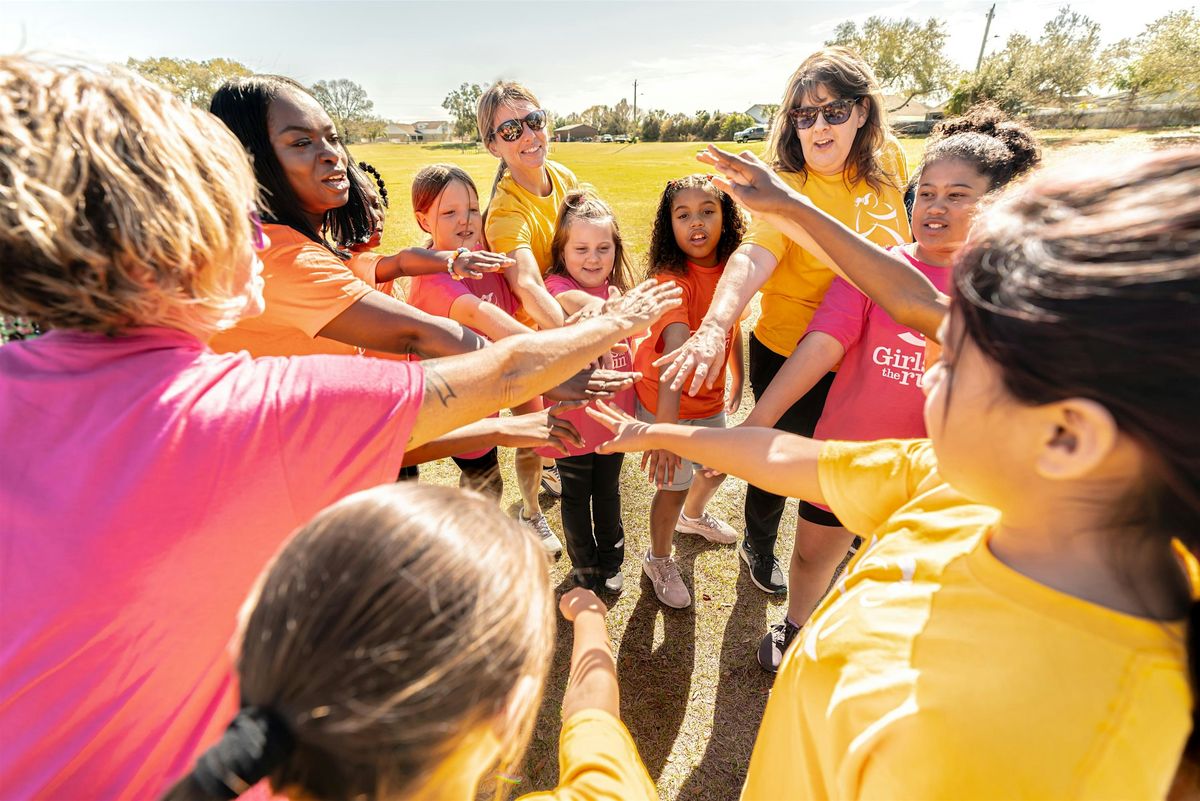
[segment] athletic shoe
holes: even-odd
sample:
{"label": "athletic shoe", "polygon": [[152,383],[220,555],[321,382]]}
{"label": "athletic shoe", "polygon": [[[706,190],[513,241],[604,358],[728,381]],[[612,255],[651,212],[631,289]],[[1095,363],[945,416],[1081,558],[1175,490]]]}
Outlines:
{"label": "athletic shoe", "polygon": [[556,498],[561,497],[562,491],[561,479],[557,465],[549,467],[543,467],[541,479],[541,488],[548,494]]}
{"label": "athletic shoe", "polygon": [[771,626],[760,642],[757,654],[757,661],[764,671],[772,674],[776,674],[784,654],[800,629],[785,618],[784,620]]}
{"label": "athletic shoe", "polygon": [[720,544],[731,544],[736,542],[738,538],[734,529],[725,522],[704,511],[699,518],[690,518],[681,512],[675,528],[679,532],[699,535],[709,541]]}
{"label": "athletic shoe", "polygon": [[539,537],[543,548],[548,554],[557,555],[564,549],[562,543],[552,530],[544,514],[539,513],[530,518],[524,517],[523,512],[519,512],[520,521],[532,528]]}
{"label": "athletic shoe", "polygon": [[786,594],[787,586],[786,578],[777,560],[773,554],[764,556],[756,553],[751,547],[747,539],[743,538],[742,543],[738,548],[741,557],[748,567],[753,584],[766,593],[775,594]]}
{"label": "athletic shoe", "polygon": [[648,550],[642,564],[644,572],[651,579],[657,599],[668,607],[679,609],[687,608],[692,602],[690,594],[683,581],[677,564],[672,556],[661,558],[653,558]]}
{"label": "athletic shoe", "polygon": [[622,591],[623,587],[623,574],[619,569],[616,573],[604,580],[603,585],[605,590],[612,593],[618,593]]}

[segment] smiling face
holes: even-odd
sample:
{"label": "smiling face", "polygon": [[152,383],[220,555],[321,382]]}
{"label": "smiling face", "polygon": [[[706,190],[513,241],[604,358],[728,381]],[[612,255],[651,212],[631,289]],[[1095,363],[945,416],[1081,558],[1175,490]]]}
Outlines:
{"label": "smiling face", "polygon": [[300,205],[316,231],[320,231],[325,212],[344,206],[348,202],[350,188],[345,151],[331,119],[313,98],[300,92],[291,91],[280,94],[271,104],[268,116],[268,133],[273,150]]}
{"label": "smiling face", "polygon": [[988,178],[976,171],[972,165],[959,159],[944,159],[925,165],[922,169],[913,207],[912,226],[917,245],[916,257],[925,263],[941,266],[949,266],[965,242],[980,199],[988,192],[990,184]]}
{"label": "smiling face", "polygon": [[616,249],[611,220],[574,219],[570,224],[563,254],[563,262],[567,272],[581,287],[596,288],[604,285],[614,270]]}
{"label": "smiling face", "polygon": [[[812,127],[795,131],[800,142],[806,169],[823,176],[837,176],[842,174],[858,131],[866,121],[868,116],[865,105],[871,101],[865,97],[856,103],[848,120],[839,125],[830,125],[823,114],[818,114]],[[823,84],[819,84],[813,93],[805,93],[800,100],[800,106],[820,106],[839,99]]]}
{"label": "smiling face", "polygon": [[478,197],[471,187],[458,180],[450,180],[426,211],[415,213],[418,224],[433,238],[433,248],[437,250],[454,250],[462,246],[472,250],[479,248],[482,226]]}
{"label": "smiling face", "polygon": [[671,209],[672,228],[675,240],[690,262],[702,267],[715,267],[723,222],[723,215],[720,202],[715,192],[697,187],[688,187],[677,192],[672,200]]}
{"label": "smiling face", "polygon": [[[523,123],[521,135],[517,140],[510,142],[504,140],[498,135],[491,135],[486,146],[493,156],[503,159],[510,169],[525,173],[531,173],[541,170],[546,162],[550,130],[549,125],[536,132]],[[525,100],[517,100],[500,106],[492,118],[490,130],[495,131],[496,127],[505,121],[513,119],[521,120],[538,108],[533,103]]]}

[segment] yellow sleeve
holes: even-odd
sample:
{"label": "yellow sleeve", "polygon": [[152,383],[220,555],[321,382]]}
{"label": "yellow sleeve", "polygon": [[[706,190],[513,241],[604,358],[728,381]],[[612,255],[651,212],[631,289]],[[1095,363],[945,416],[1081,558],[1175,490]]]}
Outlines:
{"label": "yellow sleeve", "polygon": [[898,509],[916,495],[923,482],[936,475],[937,461],[929,440],[885,440],[876,442],[826,442],[819,457],[818,476],[825,502],[848,530],[865,538],[872,534]]}
{"label": "yellow sleeve", "polygon": [[884,142],[882,164],[885,171],[896,178],[902,193],[911,178],[906,155],[900,142],[895,137],[888,137]]}
{"label": "yellow sleeve", "polygon": [[502,198],[497,198],[489,209],[485,229],[485,235],[489,246],[492,251],[500,253],[509,253],[522,247],[532,248],[533,231],[528,219],[517,209],[507,207]]}
{"label": "yellow sleeve", "polygon": [[559,784],[554,790],[523,795],[517,801],[657,801],[658,795],[627,728],[619,719],[602,710],[588,709],[577,713],[564,722],[559,741]]}
{"label": "yellow sleeve", "polygon": [[374,291],[374,286],[363,281],[339,258],[314,242],[269,249],[264,255],[264,299],[266,307],[263,317],[273,324],[299,329],[310,337],[315,337],[327,324],[360,299]]}

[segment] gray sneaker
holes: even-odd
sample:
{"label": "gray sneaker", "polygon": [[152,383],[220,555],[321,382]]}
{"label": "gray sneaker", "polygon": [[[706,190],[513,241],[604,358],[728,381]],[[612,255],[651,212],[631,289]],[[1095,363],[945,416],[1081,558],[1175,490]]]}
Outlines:
{"label": "gray sneaker", "polygon": [[652,557],[648,551],[642,562],[644,572],[651,579],[657,598],[665,605],[672,608],[681,609],[688,607],[692,602],[690,594],[682,579],[678,566],[672,556],[661,558]]}
{"label": "gray sneaker", "polygon": [[562,552],[564,546],[552,530],[544,514],[539,513],[530,518],[525,518],[522,511],[518,513],[521,521],[532,528],[540,539],[542,547],[548,554],[556,555]]}
{"label": "gray sneaker", "polygon": [[738,538],[736,531],[727,523],[711,515],[708,511],[704,511],[699,518],[690,518],[681,512],[676,525],[675,530],[679,532],[699,535],[709,541],[720,544],[731,544],[736,542]]}

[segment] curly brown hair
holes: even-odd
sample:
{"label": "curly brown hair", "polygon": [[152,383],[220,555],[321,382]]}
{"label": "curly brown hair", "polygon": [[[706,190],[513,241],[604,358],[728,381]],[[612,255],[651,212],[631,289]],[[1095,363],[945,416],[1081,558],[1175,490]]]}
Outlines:
{"label": "curly brown hair", "polygon": [[650,278],[661,273],[683,275],[687,273],[686,256],[676,241],[673,230],[671,215],[673,200],[681,190],[694,188],[701,189],[712,194],[718,199],[722,213],[722,228],[717,244],[717,261],[722,263],[739,247],[746,230],[746,218],[731,196],[714,185],[708,175],[693,174],[682,178],[668,181],[663,190],[655,215],[647,258],[646,277]]}
{"label": "curly brown hair", "polygon": [[823,86],[836,98],[856,99],[867,113],[867,120],[858,130],[847,158],[843,177],[849,185],[863,180],[878,193],[888,186],[903,189],[883,166],[882,150],[891,130],[885,119],[881,87],[870,66],[856,52],[844,47],[827,47],[807,57],[789,79],[788,87],[775,116],[763,157],[777,170],[807,175],[807,171],[800,141],[788,117],[789,112],[802,104],[804,96],[815,94],[818,87]]}

